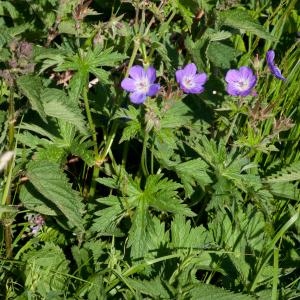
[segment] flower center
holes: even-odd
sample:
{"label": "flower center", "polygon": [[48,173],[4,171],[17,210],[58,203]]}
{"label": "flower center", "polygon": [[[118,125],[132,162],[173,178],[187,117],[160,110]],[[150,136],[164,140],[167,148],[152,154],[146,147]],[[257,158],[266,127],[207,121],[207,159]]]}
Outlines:
{"label": "flower center", "polygon": [[249,81],[244,79],[245,80],[241,80],[238,82],[236,84],[238,90],[243,91],[247,90],[249,87]]}
{"label": "flower center", "polygon": [[148,93],[150,87],[150,83],[148,79],[149,78],[142,78],[142,79],[136,82],[136,91],[138,91],[140,93],[144,94]]}
{"label": "flower center", "polygon": [[190,89],[194,87],[195,86],[195,82],[193,76],[185,76],[182,81],[182,82],[185,87],[185,88]]}

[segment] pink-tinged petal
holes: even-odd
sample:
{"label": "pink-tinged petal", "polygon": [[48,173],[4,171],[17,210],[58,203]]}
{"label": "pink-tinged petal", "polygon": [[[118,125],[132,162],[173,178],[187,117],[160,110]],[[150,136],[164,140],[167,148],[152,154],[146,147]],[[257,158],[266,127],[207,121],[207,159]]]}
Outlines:
{"label": "pink-tinged petal", "polygon": [[241,75],[242,78],[247,78],[251,79],[254,75],[252,69],[248,67],[244,66],[243,66],[241,67],[240,67],[239,71]]}
{"label": "pink-tinged petal", "polygon": [[200,85],[198,86],[194,86],[196,87],[191,88],[188,90],[190,94],[199,94],[203,92],[204,91],[204,87]]}
{"label": "pink-tinged petal", "polygon": [[185,74],[183,70],[177,70],[175,74],[176,78],[176,81],[180,84],[182,81]]}
{"label": "pink-tinged petal", "polygon": [[226,73],[225,80],[227,83],[239,81],[241,77],[240,72],[237,70],[233,69],[231,70],[230,70]]}
{"label": "pink-tinged petal", "polygon": [[240,94],[239,90],[236,89],[234,85],[228,84],[226,88],[227,93],[230,95],[235,96],[239,96]]}
{"label": "pink-tinged petal", "polygon": [[200,73],[202,74],[196,74],[194,77],[195,84],[198,86],[200,85],[204,85],[206,83],[207,79],[207,75],[204,73]]}
{"label": "pink-tinged petal", "polygon": [[129,71],[129,75],[134,79],[136,80],[140,80],[140,79],[145,77],[146,75],[145,71],[144,71],[143,67],[142,67],[138,65],[131,67]]}
{"label": "pink-tinged petal", "polygon": [[184,68],[183,70],[186,76],[187,75],[195,75],[197,71],[196,65],[193,63],[189,64],[187,64]]}
{"label": "pink-tinged petal", "polygon": [[144,94],[137,92],[133,92],[135,93],[130,94],[130,96],[129,96],[132,103],[137,104],[142,104],[146,99],[146,94]]}
{"label": "pink-tinged petal", "polygon": [[273,66],[270,68],[271,72],[275,77],[284,81],[286,80],[286,78],[282,76],[280,69],[275,65],[276,66]]}
{"label": "pink-tinged petal", "polygon": [[147,95],[148,96],[153,97],[151,96],[155,96],[158,92],[160,88],[160,84],[152,84],[149,89]]}
{"label": "pink-tinged petal", "polygon": [[269,66],[273,65],[274,64],[275,52],[272,50],[268,50],[270,51],[267,51],[266,55],[266,59]]}
{"label": "pink-tinged petal", "polygon": [[150,83],[154,83],[154,82],[156,79],[156,72],[155,68],[151,67],[148,67],[147,72],[146,70],[146,75],[148,78]]}
{"label": "pink-tinged petal", "polygon": [[257,81],[257,77],[254,75],[253,75],[250,80],[249,83],[249,88],[251,89],[255,86]]}
{"label": "pink-tinged petal", "polygon": [[130,78],[126,78],[124,79],[123,79],[121,83],[121,87],[125,90],[130,92],[134,92],[136,88],[135,80],[134,80]]}

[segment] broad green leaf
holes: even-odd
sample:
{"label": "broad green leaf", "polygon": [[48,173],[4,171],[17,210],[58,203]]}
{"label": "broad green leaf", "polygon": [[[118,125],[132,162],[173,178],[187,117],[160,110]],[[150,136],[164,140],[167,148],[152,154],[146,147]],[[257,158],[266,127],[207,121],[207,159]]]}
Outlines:
{"label": "broad green leaf", "polygon": [[199,284],[194,284],[194,286],[189,292],[188,300],[189,299],[193,300],[197,300],[199,299],[199,295],[201,295],[201,300],[221,300],[219,299],[226,300],[253,300],[257,298],[252,296],[240,293],[236,293],[232,292],[226,290],[215,286],[216,285],[201,283],[197,283]]}
{"label": "broad green leaf", "polygon": [[42,92],[41,97],[43,100],[43,104],[46,115],[68,122],[72,124],[82,133],[87,134],[88,131],[86,127],[84,118],[82,114],[77,105],[70,101],[66,95],[61,91],[57,89],[46,89]]}
{"label": "broad green leaf", "polygon": [[28,99],[31,105],[33,110],[37,111],[42,119],[46,122],[47,122],[46,117],[46,115],[42,104],[40,96],[42,88],[42,83],[41,79],[37,76],[33,75],[25,75],[18,77],[17,82],[18,87],[20,88],[23,93]]}
{"label": "broad green leaf", "polygon": [[21,201],[27,209],[29,209],[45,215],[57,216],[58,209],[46,198],[35,189],[29,181],[28,183],[27,183],[21,187],[19,196]]}
{"label": "broad green leaf", "polygon": [[27,175],[31,183],[37,191],[41,194],[57,207],[66,217],[72,226],[79,228],[80,230],[84,230],[82,217],[83,209],[82,199],[76,191],[72,189],[70,184],[66,176],[60,169],[58,165],[52,162],[44,161],[33,161],[27,164]]}
{"label": "broad green leaf", "polygon": [[221,23],[221,24],[254,34],[261,38],[272,41],[276,41],[276,38],[266,31],[266,29],[255,20],[247,11],[239,9],[231,9],[233,10],[229,10],[220,12],[218,16]]}
{"label": "broad green leaf", "polygon": [[62,250],[57,246],[51,243],[47,243],[44,247],[38,250],[32,250],[27,253],[22,257],[22,261],[25,262],[25,269],[24,273],[25,277],[25,287],[31,291],[39,293],[44,299],[50,291],[60,291],[60,292],[64,290],[67,279],[66,275],[69,271],[69,262],[66,258]]}
{"label": "broad green leaf", "polygon": [[235,59],[237,55],[237,51],[234,48],[219,42],[211,42],[208,47],[207,50],[206,54],[208,58],[213,65],[221,68],[226,69],[230,68],[231,64],[231,62]]}

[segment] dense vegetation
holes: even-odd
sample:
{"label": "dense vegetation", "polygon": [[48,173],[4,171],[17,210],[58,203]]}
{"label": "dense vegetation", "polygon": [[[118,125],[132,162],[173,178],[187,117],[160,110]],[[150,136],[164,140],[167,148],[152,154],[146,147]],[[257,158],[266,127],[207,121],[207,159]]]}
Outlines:
{"label": "dense vegetation", "polygon": [[296,0],[249,0],[143,0],[34,0],[0,0],[0,79],[1,87],[0,110],[0,221],[0,299],[219,299],[299,299],[300,295],[300,154],[299,150],[300,126],[299,84],[300,80],[300,3]]}

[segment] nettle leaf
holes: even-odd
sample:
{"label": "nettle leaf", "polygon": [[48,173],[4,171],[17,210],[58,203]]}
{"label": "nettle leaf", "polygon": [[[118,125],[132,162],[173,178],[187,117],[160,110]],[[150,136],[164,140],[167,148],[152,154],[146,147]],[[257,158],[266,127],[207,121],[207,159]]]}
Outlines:
{"label": "nettle leaf", "polygon": [[61,292],[65,290],[65,285],[68,277],[65,275],[69,273],[69,262],[66,258],[61,248],[51,243],[47,243],[44,247],[38,250],[32,250],[27,253],[23,255],[22,259],[26,264],[24,273],[25,277],[25,287],[30,291],[39,293],[42,297],[46,297],[50,291],[57,291]]}
{"label": "nettle leaf", "polygon": [[230,68],[231,64],[231,62],[235,59],[237,55],[237,51],[234,48],[219,42],[211,42],[208,47],[206,53],[207,56],[210,61],[216,66],[221,68],[226,69]]}
{"label": "nettle leaf", "polygon": [[279,171],[272,175],[265,178],[264,181],[268,183],[277,183],[288,182],[293,181],[300,180],[300,161],[296,161],[289,166],[283,168]]}
{"label": "nettle leaf", "polygon": [[205,50],[209,43],[209,38],[204,36],[203,38],[199,39],[195,42],[188,36],[185,40],[185,46],[192,56],[193,60],[197,66],[198,69],[201,70],[205,70],[206,65]]}
{"label": "nettle leaf", "polygon": [[234,9],[230,10],[224,11],[219,12],[219,13],[218,17],[221,24],[254,34],[261,38],[272,41],[276,41],[276,38],[266,31],[264,27],[255,20],[247,11],[239,9]]}
{"label": "nettle leaf", "polygon": [[79,228],[80,230],[84,230],[82,217],[83,209],[82,199],[79,195],[77,191],[73,190],[66,176],[59,167],[59,165],[55,163],[47,161],[33,161],[27,164],[27,175],[31,183],[37,191],[41,194],[57,207],[65,216],[68,220],[72,226]]}
{"label": "nettle leaf", "polygon": [[17,84],[19,88],[20,88],[22,92],[28,99],[31,105],[33,110],[37,111],[42,119],[46,122],[47,122],[45,113],[44,108],[41,101],[40,95],[42,88],[42,83],[41,79],[37,76],[33,75],[24,75],[17,78]]}
{"label": "nettle leaf", "polygon": [[200,283],[196,283],[198,284],[194,284],[194,286],[189,292],[188,299],[197,300],[199,299],[199,295],[201,295],[201,300],[221,300],[219,299],[226,300],[253,300],[257,298],[251,296],[239,293],[234,293],[210,284]]}
{"label": "nettle leaf", "polygon": [[29,181],[28,183],[27,183],[21,187],[19,196],[21,201],[24,205],[27,208],[31,210],[35,211],[44,215],[47,215],[56,216],[58,212],[58,209],[46,198],[35,189]]}
{"label": "nettle leaf", "polygon": [[69,99],[63,91],[56,89],[49,88],[44,90],[41,95],[41,99],[43,99],[43,104],[45,112],[47,115],[72,124],[82,133],[87,134],[88,132],[86,127],[84,118],[79,108],[76,104],[69,100]]}
{"label": "nettle leaf", "polygon": [[140,280],[128,278],[126,278],[126,280],[130,285],[130,286],[138,292],[149,296],[155,299],[170,299],[170,293],[166,288],[166,283],[161,281],[163,280],[159,277],[155,277],[154,279],[150,280]]}

